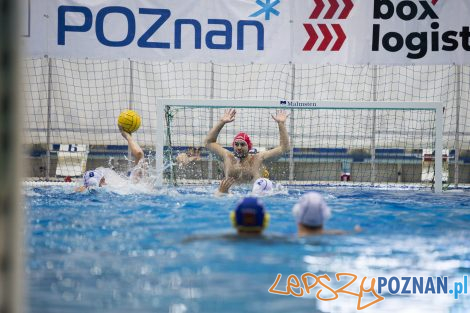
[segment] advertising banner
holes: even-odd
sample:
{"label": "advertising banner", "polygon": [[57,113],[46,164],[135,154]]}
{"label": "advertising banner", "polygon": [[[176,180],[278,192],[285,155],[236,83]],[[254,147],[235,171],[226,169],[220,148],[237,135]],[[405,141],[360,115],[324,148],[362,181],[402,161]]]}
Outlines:
{"label": "advertising banner", "polygon": [[468,64],[470,59],[470,0],[290,0],[189,0],[181,1],[159,0],[150,1],[144,0],[128,1],[118,0],[96,1],[74,0],[31,1],[21,7],[21,26],[26,53],[30,56],[119,59],[124,58],[167,61],[244,63],[362,64]]}

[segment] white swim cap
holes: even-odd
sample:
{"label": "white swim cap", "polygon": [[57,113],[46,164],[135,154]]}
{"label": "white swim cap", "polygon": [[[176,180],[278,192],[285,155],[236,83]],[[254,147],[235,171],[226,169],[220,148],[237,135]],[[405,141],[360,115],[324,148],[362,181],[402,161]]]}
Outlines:
{"label": "white swim cap", "polygon": [[104,176],[104,175],[101,171],[97,170],[86,171],[83,177],[84,181],[84,186],[87,187],[99,186],[101,180]]}
{"label": "white swim cap", "polygon": [[313,192],[308,193],[304,194],[293,208],[293,213],[297,223],[312,227],[322,226],[326,220],[330,218],[331,214],[331,210],[327,205],[323,197],[319,193]]}
{"label": "white swim cap", "polygon": [[260,195],[265,194],[266,194],[272,191],[273,187],[273,183],[269,179],[263,178],[259,178],[253,183],[252,193]]}

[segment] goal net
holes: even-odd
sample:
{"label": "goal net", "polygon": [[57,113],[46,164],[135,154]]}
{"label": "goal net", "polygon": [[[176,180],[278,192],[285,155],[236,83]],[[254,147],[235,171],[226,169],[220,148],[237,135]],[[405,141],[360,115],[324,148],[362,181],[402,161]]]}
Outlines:
{"label": "goal net", "polygon": [[[23,61],[24,117],[25,176],[30,180],[49,181],[80,180],[85,170],[106,166],[125,174],[132,165],[126,142],[119,133],[116,123],[120,111],[134,109],[142,116],[142,126],[133,136],[154,164],[156,152],[163,151],[159,169],[162,183],[203,183],[220,179],[223,175],[219,160],[202,148],[204,137],[226,108],[233,107],[238,111],[236,120],[222,130],[217,142],[230,149],[235,132],[244,131],[250,135],[257,151],[274,147],[279,143],[278,129],[270,115],[282,108],[291,112],[287,123],[292,149],[280,158],[265,163],[271,179],[290,184],[354,184],[394,186],[398,184],[432,186],[439,172],[435,168],[443,169],[443,181],[456,185],[470,183],[469,114],[469,67],[443,66],[362,66],[332,65],[312,66],[293,64],[234,64],[151,62],[132,60],[102,60],[39,58]],[[297,105],[281,105],[280,99],[296,99],[301,102],[318,101],[316,107]],[[436,149],[437,132],[441,129],[443,149]],[[445,107],[444,113],[435,111],[434,103],[442,103]],[[188,154],[188,163],[183,166],[176,158]],[[168,101],[163,99],[213,99],[196,101],[186,100]],[[443,115],[443,127],[437,126],[439,113]],[[435,151],[442,151],[443,159],[434,157]]]}
{"label": "goal net", "polygon": [[339,185],[420,186],[433,186],[439,191],[442,187],[442,157],[435,158],[436,151],[442,151],[442,105],[438,103],[409,102],[405,103],[382,102],[274,101],[248,100],[194,100],[160,99],[157,106],[160,110],[157,119],[156,137],[158,141],[156,147],[157,168],[164,169],[159,182],[184,183],[205,182],[225,177],[221,161],[204,148],[204,140],[211,127],[217,123],[227,108],[235,108],[237,112],[235,121],[225,125],[219,135],[217,143],[232,151],[232,140],[240,130],[250,135],[253,146],[251,153],[255,154],[280,145],[278,125],[271,117],[278,110],[286,110],[290,115],[286,124],[290,140],[290,150],[277,159],[266,161],[263,173],[272,180],[284,184],[305,185],[322,184]]}

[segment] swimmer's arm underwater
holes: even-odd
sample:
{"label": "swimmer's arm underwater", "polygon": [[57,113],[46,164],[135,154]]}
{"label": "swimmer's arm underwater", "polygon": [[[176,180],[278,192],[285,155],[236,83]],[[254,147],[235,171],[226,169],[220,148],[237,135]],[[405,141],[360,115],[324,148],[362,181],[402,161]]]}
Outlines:
{"label": "swimmer's arm underwater", "polygon": [[80,187],[77,187],[73,190],[76,192],[83,192],[87,190],[87,187],[83,186],[78,186]]}
{"label": "swimmer's arm underwater", "polygon": [[205,140],[205,147],[220,157],[225,160],[228,150],[224,149],[221,145],[216,142],[219,134],[225,124],[235,121],[236,110],[232,109],[227,109],[224,114],[220,120],[209,132]]}
{"label": "swimmer's arm underwater", "polygon": [[323,229],[323,227],[316,228],[308,227],[304,225],[299,224],[298,227],[298,237],[305,237],[317,235],[348,235],[356,233],[361,233],[363,230],[359,224],[355,225],[354,230],[354,232],[344,230],[332,229]]}
{"label": "swimmer's arm underwater", "polygon": [[278,123],[280,138],[280,142],[279,146],[269,150],[260,153],[260,157],[265,160],[277,157],[288,151],[289,147],[289,139],[285,123],[289,114],[283,111],[279,111],[276,116],[272,115],[272,118]]}

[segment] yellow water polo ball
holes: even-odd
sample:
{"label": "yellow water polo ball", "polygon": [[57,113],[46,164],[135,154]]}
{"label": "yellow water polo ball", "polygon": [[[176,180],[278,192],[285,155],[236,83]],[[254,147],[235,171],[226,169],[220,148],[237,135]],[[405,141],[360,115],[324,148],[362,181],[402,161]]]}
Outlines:
{"label": "yellow water polo ball", "polygon": [[138,130],[141,124],[141,118],[138,113],[132,110],[126,110],[121,112],[118,118],[118,125],[122,127],[124,131],[129,132],[127,133],[132,133]]}

